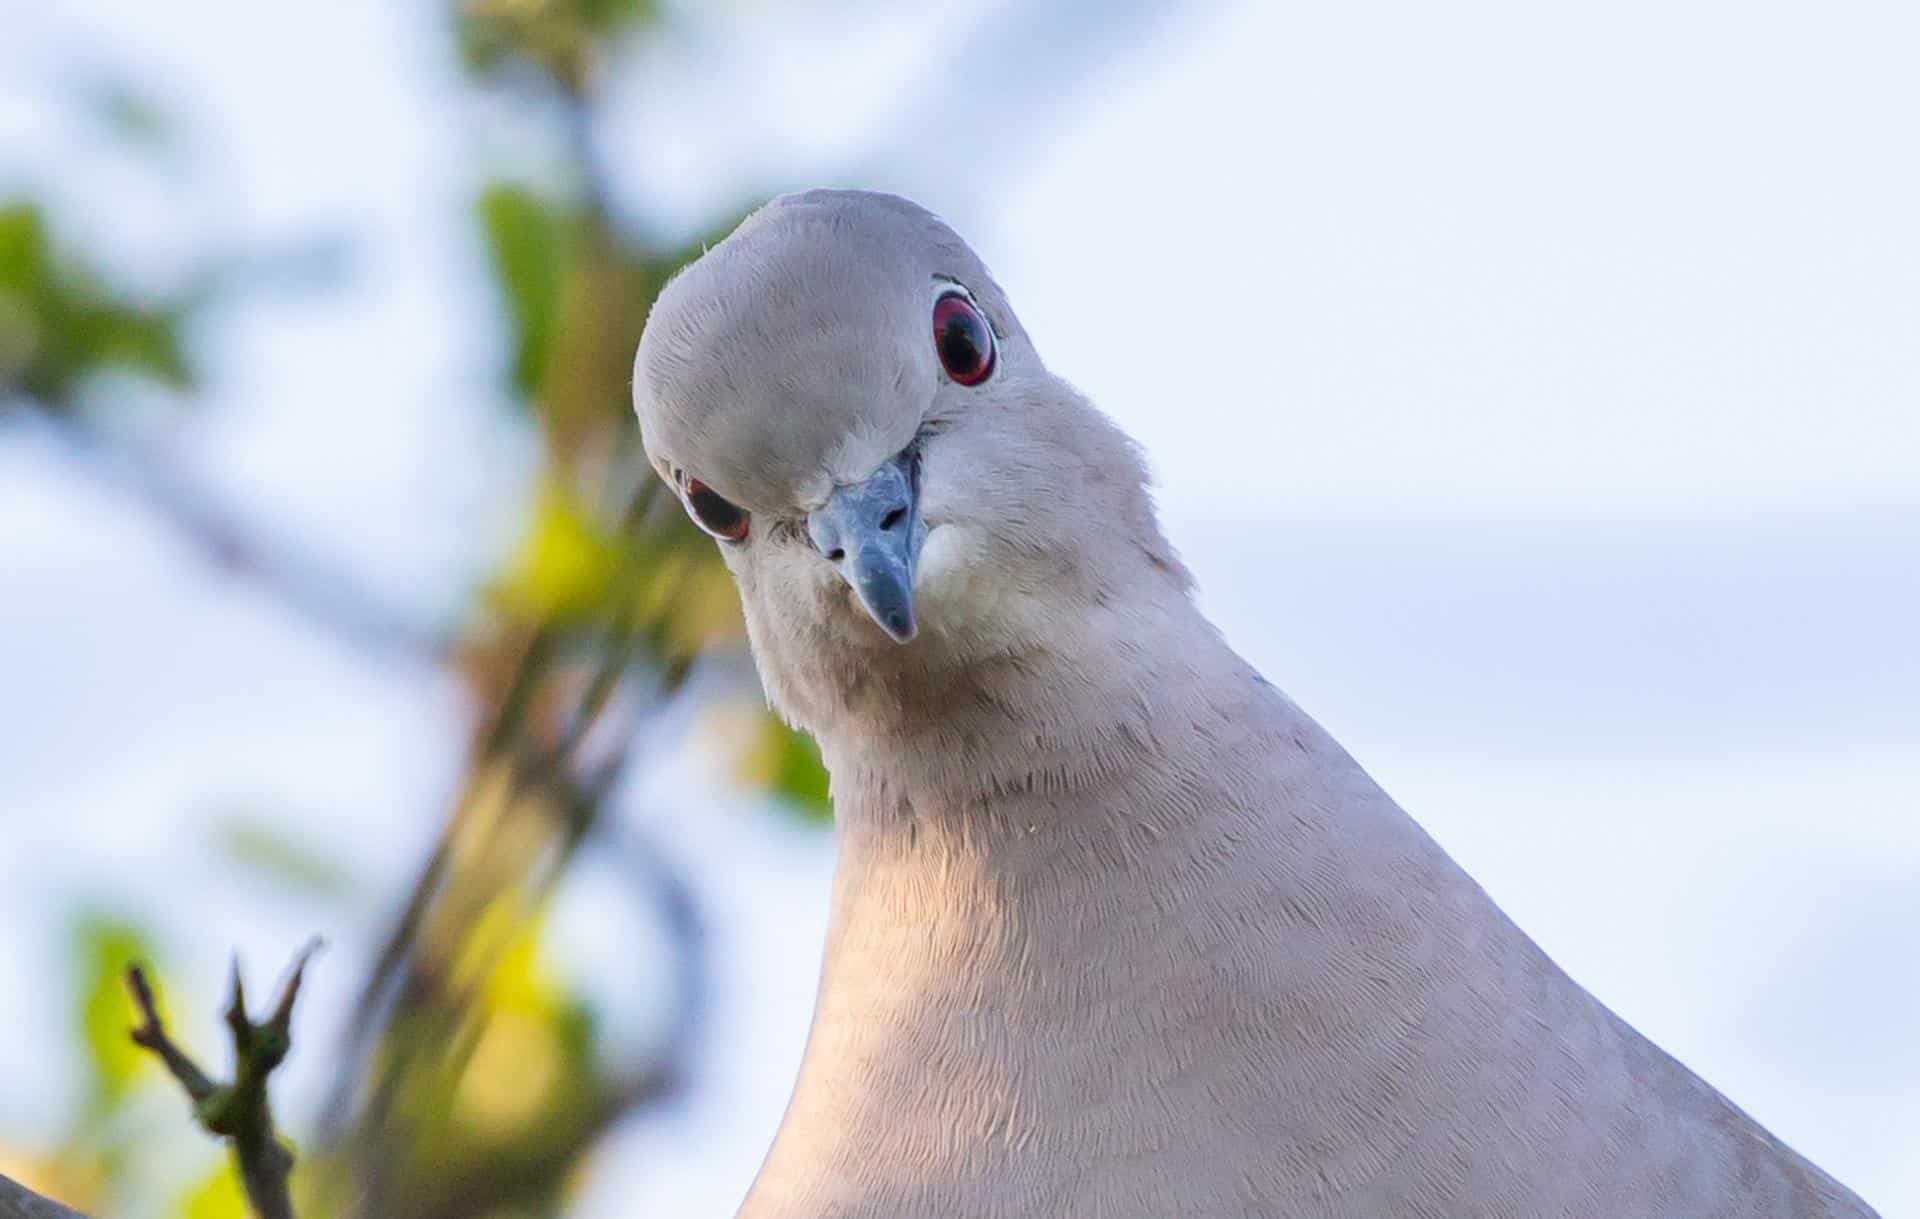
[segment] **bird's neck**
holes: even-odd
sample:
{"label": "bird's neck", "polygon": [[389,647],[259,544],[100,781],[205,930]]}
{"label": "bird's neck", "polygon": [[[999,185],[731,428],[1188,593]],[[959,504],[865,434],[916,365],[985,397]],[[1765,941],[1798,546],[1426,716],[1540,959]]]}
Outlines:
{"label": "bird's neck", "polygon": [[845,840],[892,833],[911,825],[975,832],[1012,804],[1085,792],[1152,758],[1165,758],[1190,745],[1194,724],[1232,713],[1244,698],[1272,693],[1181,593],[1141,603],[1097,609],[1062,621],[1044,645],[940,668],[898,685],[869,714],[856,711],[814,729],[833,777],[836,815]]}

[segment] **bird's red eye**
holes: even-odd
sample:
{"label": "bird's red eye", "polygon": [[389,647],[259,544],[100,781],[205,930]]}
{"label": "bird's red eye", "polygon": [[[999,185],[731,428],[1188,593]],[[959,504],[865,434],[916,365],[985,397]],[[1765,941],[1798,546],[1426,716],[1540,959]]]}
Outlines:
{"label": "bird's red eye", "polygon": [[976,385],[985,380],[993,369],[995,361],[994,337],[991,327],[979,309],[963,294],[951,292],[940,297],[934,305],[932,322],[935,345],[944,369],[952,380],[964,386]]}
{"label": "bird's red eye", "polygon": [[722,540],[738,542],[745,539],[749,530],[750,518],[747,512],[724,498],[698,479],[688,478],[685,482],[685,500],[690,516],[705,531]]}

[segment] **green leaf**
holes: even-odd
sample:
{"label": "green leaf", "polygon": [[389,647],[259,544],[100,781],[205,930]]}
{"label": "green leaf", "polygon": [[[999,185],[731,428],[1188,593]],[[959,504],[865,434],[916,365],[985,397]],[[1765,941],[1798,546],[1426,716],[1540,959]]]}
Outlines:
{"label": "green leaf", "polygon": [[794,805],[796,809],[811,818],[823,820],[831,819],[832,810],[829,794],[829,775],[812,735],[780,725],[787,739],[779,770],[776,774],[773,790]]}
{"label": "green leaf", "polygon": [[809,820],[829,820],[832,814],[829,792],[829,776],[814,740],[809,734],[789,727],[771,714],[762,712],[759,728],[739,766],[740,777],[760,784]]}
{"label": "green leaf", "polygon": [[38,209],[24,202],[0,206],[0,393],[9,386],[24,383],[46,340],[40,316],[49,256],[45,229]]}
{"label": "green leaf", "polygon": [[0,206],[0,391],[17,385],[49,411],[70,408],[75,388],[87,376],[110,366],[128,369],[175,388],[185,388],[192,380],[179,337],[186,306],[175,302],[147,307],[116,298],[89,269],[56,259],[42,212],[29,202]]}
{"label": "green leaf", "polygon": [[144,311],[105,301],[81,303],[69,321],[68,378],[73,379],[102,367],[113,366],[139,372],[168,387],[184,390],[192,381],[178,337],[179,316],[170,310]]}
{"label": "green leaf", "polygon": [[522,186],[497,182],[485,189],[479,202],[480,217],[513,330],[514,346],[513,383],[522,396],[531,400],[545,375],[560,309],[561,289],[577,255],[577,220]]}
{"label": "green leaf", "polygon": [[132,1013],[122,977],[129,963],[152,960],[151,947],[145,935],[132,924],[100,914],[83,916],[75,928],[74,959],[79,963],[77,1007],[88,1058],[88,1105],[93,1114],[104,1115],[119,1107],[139,1073],[148,1067],[151,1056],[131,1042]]}
{"label": "green leaf", "polygon": [[628,22],[652,16],[653,4],[648,0],[577,0],[578,7],[587,25],[598,33],[605,34]]}
{"label": "green leaf", "polygon": [[49,247],[44,222],[38,208],[30,203],[19,201],[0,205],[0,288],[29,299],[39,296],[48,273]]}
{"label": "green leaf", "polygon": [[219,827],[220,846],[229,857],[278,881],[317,897],[332,898],[344,895],[351,888],[351,877],[344,867],[332,860],[324,858],[271,826],[255,819],[235,817],[226,821]]}

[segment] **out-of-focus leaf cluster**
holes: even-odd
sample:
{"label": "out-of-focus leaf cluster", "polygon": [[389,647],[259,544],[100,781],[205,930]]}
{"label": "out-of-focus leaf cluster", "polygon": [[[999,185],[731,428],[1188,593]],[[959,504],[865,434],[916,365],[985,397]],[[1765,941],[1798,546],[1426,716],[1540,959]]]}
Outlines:
{"label": "out-of-focus leaf cluster", "polygon": [[483,75],[495,75],[515,67],[532,67],[548,75],[568,93],[584,92],[596,67],[622,33],[657,16],[653,0],[461,0],[456,7],[456,36],[464,58],[470,68]]}
{"label": "out-of-focus leaf cluster", "polygon": [[742,754],[738,773],[743,780],[777,794],[799,813],[812,819],[823,820],[830,818],[829,776],[816,744],[810,736],[794,729],[769,716],[761,716],[755,737]]}
{"label": "out-of-focus leaf cluster", "polygon": [[49,411],[71,408],[81,383],[97,372],[114,369],[138,373],[174,389],[189,389],[193,378],[180,335],[190,307],[183,301],[141,303],[111,289],[97,272],[57,250],[42,209],[31,201],[0,202],[0,399],[22,393]]}
{"label": "out-of-focus leaf cluster", "polygon": [[86,1114],[91,1118],[105,1118],[124,1102],[137,1076],[148,1067],[148,1056],[128,1038],[126,1003],[121,973],[127,962],[146,959],[152,949],[144,934],[133,924],[93,913],[81,919],[73,943],[80,960],[81,995],[79,1004],[88,1052],[89,1084]]}
{"label": "out-of-focus leaf cluster", "polygon": [[93,1215],[125,1201],[120,1192],[138,1153],[140,1132],[128,1122],[141,1084],[158,1076],[148,1056],[128,1039],[128,1014],[121,974],[128,960],[151,957],[151,941],[135,923],[89,908],[74,917],[64,949],[73,964],[65,1004],[77,1029],[84,1083],[69,1125],[50,1149],[31,1153],[0,1146],[0,1173]]}
{"label": "out-of-focus leaf cluster", "polygon": [[494,269],[512,326],[515,352],[512,379],[522,401],[530,402],[538,394],[546,376],[554,333],[559,329],[562,292],[578,258],[579,209],[567,209],[540,198],[524,185],[503,182],[490,185],[481,195],[478,208]]}
{"label": "out-of-focus leaf cluster", "polygon": [[[465,768],[430,857],[384,927],[341,1045],[301,1041],[295,1053],[323,1057],[337,1085],[316,1129],[301,1130],[296,1206],[303,1219],[403,1214],[426,1219],[557,1214],[591,1149],[612,1122],[681,1088],[702,992],[701,925],[685,884],[645,841],[610,823],[608,804],[635,766],[643,728],[694,686],[688,681],[702,655],[743,645],[737,597],[716,549],[644,462],[630,408],[631,360],[653,298],[674,271],[738,219],[726,214],[692,242],[659,246],[620,229],[591,158],[591,84],[598,67],[658,15],[650,0],[454,0],[451,30],[478,84],[541,93],[529,114],[553,114],[554,187],[481,172],[472,214],[500,302],[503,391],[537,442],[541,466],[519,535],[476,589],[458,638],[428,654],[460,681],[476,711]],[[61,416],[95,372],[125,368],[190,395],[196,384],[181,336],[198,304],[245,277],[208,277],[198,295],[149,303],[110,289],[103,275],[61,254],[39,207],[25,202],[0,207],[0,393]],[[614,1054],[586,998],[553,962],[552,909],[573,864],[587,851],[609,852],[632,881],[633,920],[656,922],[671,947],[676,993],[659,1047],[635,1061]],[[92,1066],[80,1124],[56,1155],[29,1167],[83,1207],[116,1202],[128,1142],[119,1122],[154,1071],[130,1043],[118,971],[152,949],[131,925],[94,919],[75,946],[84,977],[76,1011]],[[811,741],[756,708],[748,731],[728,736],[738,778],[817,820],[827,816],[827,774]],[[231,862],[258,870],[304,902],[341,903],[362,881],[251,820],[227,823],[221,844]],[[194,1219],[231,1219],[245,1211],[238,1186],[210,1146],[208,1166],[174,1201],[172,1213]]]}
{"label": "out-of-focus leaf cluster", "polygon": [[[649,4],[476,0],[455,9],[461,45],[483,81],[508,88],[559,84],[556,188],[496,179],[477,195],[475,211],[506,322],[504,388],[537,429],[545,461],[520,539],[481,591],[483,611],[457,650],[456,665],[487,714],[474,737],[470,767],[430,865],[390,931],[382,957],[364,989],[351,1050],[355,1082],[341,1090],[309,1178],[309,1206],[318,1214],[548,1214],[561,1203],[581,1157],[618,1116],[676,1091],[702,990],[698,920],[684,889],[651,851],[606,823],[606,803],[631,764],[642,724],[678,696],[698,656],[743,641],[737,597],[716,549],[647,466],[630,410],[631,361],[654,296],[674,271],[737,218],[725,215],[696,242],[660,248],[619,229],[590,158],[591,72],[619,39],[654,16]],[[675,948],[676,1014],[658,1053],[634,1062],[611,1055],[587,1006],[549,965],[544,943],[552,897],[579,853],[612,850],[636,880],[634,920],[657,919]],[[742,775],[814,816],[825,808],[825,775],[810,742],[761,714]]]}
{"label": "out-of-focus leaf cluster", "polygon": [[542,489],[521,542],[490,591],[495,608],[518,620],[563,626],[624,621],[645,632],[647,649],[660,660],[675,664],[712,646],[736,644],[743,638],[736,593],[711,541],[681,521],[673,504],[655,515],[667,517],[647,528],[612,528],[597,519],[565,484],[550,480]]}

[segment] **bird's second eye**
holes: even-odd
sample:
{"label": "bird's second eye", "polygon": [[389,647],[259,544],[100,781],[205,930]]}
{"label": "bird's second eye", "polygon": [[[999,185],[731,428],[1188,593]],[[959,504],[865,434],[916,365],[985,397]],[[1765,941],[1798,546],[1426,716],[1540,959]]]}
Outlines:
{"label": "bird's second eye", "polygon": [[727,500],[698,479],[688,478],[685,483],[685,501],[690,515],[697,525],[712,536],[727,541],[737,542],[745,539],[749,530],[750,517],[746,511]]}
{"label": "bird's second eye", "polygon": [[973,386],[985,380],[994,368],[995,354],[993,332],[984,315],[964,294],[949,291],[935,302],[932,321],[935,344],[943,367],[950,378],[960,385]]}

